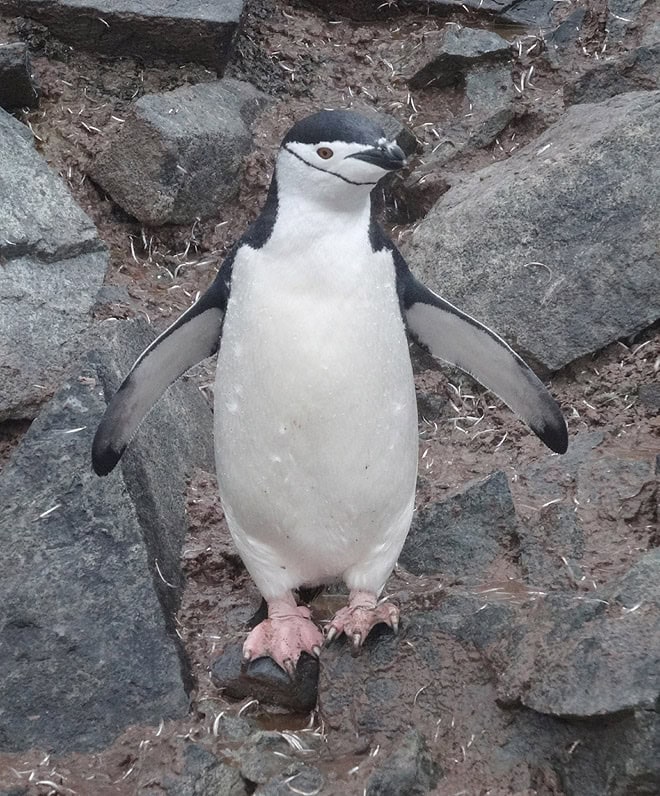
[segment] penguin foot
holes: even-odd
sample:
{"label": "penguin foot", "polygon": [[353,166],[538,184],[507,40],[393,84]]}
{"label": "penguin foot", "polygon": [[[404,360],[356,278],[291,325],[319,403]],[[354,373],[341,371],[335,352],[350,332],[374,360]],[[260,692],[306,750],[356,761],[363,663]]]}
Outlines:
{"label": "penguin foot", "polygon": [[245,663],[260,657],[270,657],[293,678],[297,664],[302,651],[318,658],[323,642],[323,635],[311,619],[311,610],[305,606],[297,606],[292,598],[268,602],[269,616],[250,632],[243,646],[243,658]]}
{"label": "penguin foot", "polygon": [[355,591],[350,594],[349,603],[346,607],[339,610],[331,621],[326,634],[326,643],[328,644],[343,633],[351,640],[354,656],[358,653],[362,644],[375,625],[383,623],[391,627],[395,634],[398,632],[399,618],[399,610],[397,606],[386,601],[378,602],[376,595],[372,593],[363,591]]}

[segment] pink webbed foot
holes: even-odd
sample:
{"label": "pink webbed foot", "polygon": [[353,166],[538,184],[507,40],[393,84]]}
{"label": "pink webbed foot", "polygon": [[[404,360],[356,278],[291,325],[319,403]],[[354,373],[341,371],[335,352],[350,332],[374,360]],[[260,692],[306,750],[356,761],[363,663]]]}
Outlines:
{"label": "pink webbed foot", "polygon": [[305,606],[297,606],[292,595],[291,597],[268,602],[268,618],[264,620],[250,632],[243,646],[243,656],[245,663],[260,657],[270,657],[292,677],[299,658],[302,652],[319,657],[324,636],[311,619],[311,610]]}
{"label": "pink webbed foot", "polygon": [[398,632],[399,618],[399,610],[396,605],[384,601],[378,602],[375,594],[363,591],[355,591],[350,594],[349,603],[346,607],[339,610],[331,621],[326,634],[326,643],[329,643],[343,633],[351,640],[353,648],[353,654],[357,654],[362,644],[375,625],[383,623],[391,627],[395,634]]}

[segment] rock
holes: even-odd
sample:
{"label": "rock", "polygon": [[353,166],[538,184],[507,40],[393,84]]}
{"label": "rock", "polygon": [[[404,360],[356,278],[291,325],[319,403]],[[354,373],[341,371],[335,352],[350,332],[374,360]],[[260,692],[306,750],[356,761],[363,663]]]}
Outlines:
{"label": "rock", "polygon": [[533,524],[520,530],[520,562],[529,583],[543,589],[571,586],[580,581],[581,575],[579,562],[584,553],[584,535],[573,506],[556,503],[541,509]]}
{"label": "rock", "polygon": [[91,440],[108,396],[117,388],[120,378],[154,334],[145,323],[108,321],[101,325],[97,339],[79,367],[33,423],[0,476],[0,533],[3,552],[1,586],[0,665],[5,674],[0,682],[0,749],[19,750],[34,746],[60,752],[97,749],[109,744],[126,726],[183,717],[188,711],[189,674],[173,625],[181,590],[180,547],[187,528],[184,506],[185,475],[195,468],[212,466],[211,415],[203,397],[192,383],[178,383],[164,396],[140,430],[115,473],[103,480],[93,474],[90,464]]}
{"label": "rock", "polygon": [[34,138],[29,128],[20,122],[13,116],[0,110],[0,141],[6,139],[11,140],[18,137],[31,146],[34,146]]}
{"label": "rock", "polygon": [[[552,371],[625,335],[633,334],[660,318],[660,263],[655,242],[660,231],[657,209],[660,199],[660,184],[654,176],[660,164],[660,139],[653,133],[660,121],[660,91],[620,95],[600,104],[575,106],[538,138],[508,159],[471,174],[444,194],[402,249],[414,270],[427,285],[504,336],[532,360]],[[621,280],[621,263],[626,265],[626,280]]]}
{"label": "rock", "polygon": [[410,796],[422,796],[430,792],[436,784],[437,780],[436,768],[430,756],[423,737],[417,730],[409,730],[401,739],[398,747],[371,776],[368,781],[366,789],[366,796],[399,796],[404,793]]}
{"label": "rock", "polygon": [[566,727],[572,734],[573,740],[563,748],[571,752],[564,751],[559,755],[557,764],[566,796],[652,796],[660,792],[660,724],[657,711],[640,710],[596,719],[564,722]]}
{"label": "rock", "polygon": [[456,495],[440,503],[434,504],[417,512],[398,562],[415,575],[439,573],[450,574],[462,580],[479,581],[484,579],[486,570],[511,545],[511,540],[517,538],[518,526],[512,499],[506,476],[503,472],[498,472],[484,480],[470,482]]}
{"label": "rock", "polygon": [[130,56],[152,62],[156,59],[163,59],[181,64],[196,61],[222,74],[230,56],[243,9],[243,0],[180,0],[174,3],[163,0],[85,0],[84,5],[78,0],[0,0],[0,11],[8,15],[28,17],[46,25],[52,33],[63,41],[80,48],[113,56]]}
{"label": "rock", "polygon": [[[390,189],[390,204],[385,208],[387,221],[393,224],[407,224],[412,223],[424,217],[443,193],[449,189],[449,184],[438,172],[439,164],[431,154],[430,163],[415,170],[411,175],[402,178],[395,174]],[[467,136],[463,136],[467,147]],[[451,153],[448,158],[453,157],[455,153]]]}
{"label": "rock", "polygon": [[465,92],[469,110],[467,128],[469,132],[468,147],[475,149],[490,145],[514,117],[514,103],[515,99],[510,67],[506,65],[493,67],[487,66],[477,66],[468,71],[465,80]]}
{"label": "rock", "polygon": [[552,26],[552,12],[555,7],[555,0],[520,0],[514,3],[505,11],[500,16],[502,22],[517,25],[521,25],[529,28],[546,29]]}
{"label": "rock", "polygon": [[[426,40],[422,53],[415,52],[415,62],[418,66],[408,65],[413,74],[407,79],[410,87],[414,89],[433,87],[441,88],[462,84],[469,69],[476,64],[511,59],[511,48],[507,41],[495,33],[485,30],[460,27],[455,24],[450,24],[443,29],[438,39]],[[422,64],[430,57],[431,61]]]}
{"label": "rock", "polygon": [[654,500],[656,486],[654,468],[651,461],[643,459],[623,459],[611,455],[589,458],[580,464],[577,475],[577,500],[582,509],[594,511],[597,517],[603,520],[614,520],[631,521],[645,508],[644,504],[650,505]]}
{"label": "rock", "polygon": [[38,103],[38,93],[31,77],[31,69],[27,45],[21,41],[16,43],[0,43],[0,107],[7,109],[30,107],[35,107]]}
{"label": "rock", "polygon": [[607,0],[607,9],[608,13],[606,25],[607,42],[615,42],[620,41],[625,37],[629,30],[635,27],[640,13],[642,9],[646,4],[647,0]]}
{"label": "rock", "polygon": [[297,760],[294,749],[280,732],[257,731],[240,749],[238,755],[241,773],[245,780],[254,785],[264,785],[274,780],[273,785],[283,778],[297,774],[305,766]]}
{"label": "rock", "polygon": [[660,608],[660,549],[647,554],[622,578],[582,600],[570,595],[549,595],[534,611],[527,633],[519,644],[509,668],[501,676],[501,686],[510,698],[513,694],[525,705],[539,712],[565,718],[587,718],[638,710],[653,710],[660,695],[660,626],[657,619]]}
{"label": "rock", "polygon": [[579,37],[586,13],[586,8],[577,8],[546,37],[546,51],[553,65],[558,66],[559,62],[556,54],[574,47]]}
{"label": "rock", "polygon": [[576,486],[580,466],[587,460],[591,460],[600,453],[597,450],[604,440],[604,432],[596,431],[579,433],[572,437],[567,453],[561,456],[549,456],[531,464],[520,474],[522,481],[526,486],[529,499],[541,502],[564,500],[572,494]]}
{"label": "rock", "polygon": [[462,73],[460,81],[464,94],[458,115],[459,121],[449,125],[441,131],[442,137],[424,159],[424,164],[406,178],[394,177],[390,190],[391,198],[386,210],[388,220],[393,223],[411,223],[424,217],[442,194],[450,188],[440,172],[443,166],[463,153],[488,146],[515,116],[515,98],[509,65],[476,63]]}
{"label": "rock", "polygon": [[316,767],[296,763],[292,769],[293,774],[284,774],[274,777],[267,782],[259,786],[254,792],[255,796],[288,796],[292,793],[315,794],[321,794],[325,783],[322,772]]}
{"label": "rock", "polygon": [[305,654],[299,659],[294,680],[270,658],[258,658],[244,667],[242,659],[242,645],[229,646],[213,663],[211,675],[213,682],[227,696],[233,699],[242,699],[246,697],[253,697],[266,704],[277,705],[295,712],[305,713],[313,710],[316,703],[318,678],[318,660]]}
{"label": "rock", "polygon": [[[180,776],[176,777],[169,775],[165,776],[161,786],[167,796],[247,796],[250,792],[237,767],[232,766],[220,761],[216,756],[199,744],[189,743],[184,750],[184,767]],[[152,783],[138,789],[137,796],[152,794],[154,789]]]}
{"label": "rock", "polygon": [[34,417],[39,405],[47,398],[61,378],[63,370],[78,350],[81,339],[89,324],[89,313],[104,277],[108,261],[107,252],[91,220],[75,203],[68,190],[33,147],[30,131],[0,109],[0,217],[2,221],[2,235],[0,241],[0,420]]}
{"label": "rock", "polygon": [[146,224],[189,223],[198,218],[207,218],[217,211],[219,206],[237,195],[240,168],[244,156],[250,151],[252,140],[248,125],[265,102],[265,96],[248,84],[237,80],[226,80],[183,87],[170,92],[144,96],[136,102],[134,110],[116,138],[94,164],[92,176],[123,209]]}
{"label": "rock", "polygon": [[656,412],[660,412],[660,384],[656,383],[640,385],[638,395],[640,402],[652,411]]}
{"label": "rock", "polygon": [[[479,766],[479,784],[496,777],[503,793],[521,792],[521,781],[531,788],[535,771],[544,767],[555,749],[563,747],[563,726],[553,720],[524,709],[505,711],[496,705],[492,669],[473,645],[473,637],[488,647],[511,629],[516,607],[509,603],[486,604],[490,595],[469,596],[450,589],[439,594],[414,597],[401,594],[402,620],[399,638],[378,629],[368,637],[362,655],[351,659],[346,641],[331,645],[322,654],[319,687],[319,714],[328,729],[327,750],[332,757],[358,756],[357,760],[371,760],[373,767],[368,786],[374,787],[373,793],[426,793],[435,786],[432,792],[452,794],[466,784],[463,764]],[[424,747],[431,749],[436,770],[430,773]],[[409,790],[416,773],[418,790]],[[418,599],[427,606],[422,610],[413,605]],[[397,782],[395,770],[400,771],[401,779]]]}
{"label": "rock", "polygon": [[660,88],[660,38],[655,43],[639,47],[623,56],[602,62],[573,81],[568,82],[564,88],[564,100],[568,104],[599,102],[620,94],[640,90],[652,90]]}
{"label": "rock", "polygon": [[623,577],[579,600],[574,594],[558,594],[547,597],[535,606],[526,623],[513,622],[509,631],[508,668],[496,661],[494,666],[500,680],[500,696],[507,705],[516,699],[536,711],[558,717],[572,742],[562,744],[565,752],[558,755],[556,762],[567,796],[621,796],[657,793],[660,786],[660,714],[657,707],[660,694],[660,626],[657,619],[660,606],[660,549],[643,556]]}

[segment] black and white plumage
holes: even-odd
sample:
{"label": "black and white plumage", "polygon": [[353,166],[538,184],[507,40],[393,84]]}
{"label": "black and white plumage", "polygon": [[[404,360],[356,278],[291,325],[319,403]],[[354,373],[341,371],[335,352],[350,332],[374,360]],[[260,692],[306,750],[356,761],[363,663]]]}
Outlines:
{"label": "black and white plumage", "polygon": [[566,424],[556,403],[529,367],[495,334],[416,281],[403,258],[373,218],[370,193],[384,174],[405,164],[404,152],[371,121],[351,111],[322,111],[297,123],[282,141],[274,177],[262,213],[233,248],[208,291],[143,353],[108,406],[93,443],[93,466],[101,476],[113,469],[146,413],[168,386],[196,362],[218,351],[214,420],[218,484],[227,522],[242,559],[269,606],[269,618],[252,631],[243,648],[247,659],[269,654],[290,672],[302,650],[318,655],[323,638],[304,607],[295,605],[294,589],[342,579],[350,589],[349,604],[331,621],[329,639],[344,631],[358,647],[374,624],[383,621],[397,629],[398,609],[377,599],[403,545],[413,516],[418,452],[416,400],[406,330],[438,358],[462,368],[503,399],[554,452],[567,449]]}

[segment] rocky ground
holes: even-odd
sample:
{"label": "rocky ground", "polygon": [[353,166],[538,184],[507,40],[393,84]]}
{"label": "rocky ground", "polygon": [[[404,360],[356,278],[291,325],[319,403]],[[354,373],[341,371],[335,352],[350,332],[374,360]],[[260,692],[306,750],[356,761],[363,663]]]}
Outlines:
{"label": "rocky ground", "polygon": [[[275,3],[141,4],[136,16],[121,4],[0,0],[0,106],[0,163],[0,531],[3,549],[0,595],[0,794],[389,794],[593,796],[660,793],[660,582],[658,482],[660,467],[660,298],[659,219],[660,20],[656,6],[643,0],[393,3]],[[257,213],[272,173],[274,150],[292,121],[323,106],[378,111],[412,156],[410,169],[381,196],[384,222],[424,281],[504,334],[543,374],[567,416],[572,445],[565,456],[550,455],[496,398],[413,349],[420,413],[420,466],[416,520],[386,594],[402,606],[402,633],[375,632],[358,659],[340,642],[324,650],[319,666],[304,660],[293,687],[266,661],[241,674],[237,650],[260,600],[231,545],[215,490],[210,442],[213,364],[200,367],[170,391],[141,430],[118,473],[101,481],[88,468],[90,439],[107,400],[142,347],[204,290],[232,242]],[[310,596],[318,621],[329,618],[343,597],[332,591]]]}

